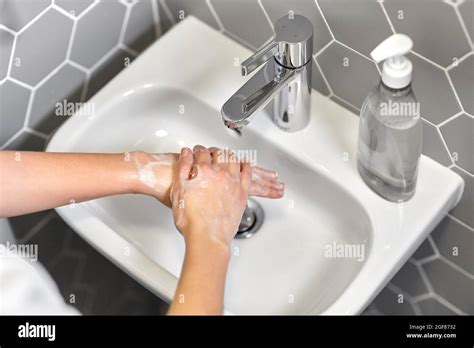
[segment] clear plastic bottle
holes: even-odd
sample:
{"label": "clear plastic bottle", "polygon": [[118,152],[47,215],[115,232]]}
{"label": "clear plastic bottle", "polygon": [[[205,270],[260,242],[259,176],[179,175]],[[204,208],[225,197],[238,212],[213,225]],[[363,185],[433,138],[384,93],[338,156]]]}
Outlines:
{"label": "clear plastic bottle", "polygon": [[357,166],[361,176],[369,187],[385,199],[395,202],[405,201],[411,198],[415,193],[418,169],[418,164],[421,153],[422,139],[422,127],[419,106],[410,84],[402,88],[393,89],[380,82],[379,86],[370,92],[363,105],[360,114]]}

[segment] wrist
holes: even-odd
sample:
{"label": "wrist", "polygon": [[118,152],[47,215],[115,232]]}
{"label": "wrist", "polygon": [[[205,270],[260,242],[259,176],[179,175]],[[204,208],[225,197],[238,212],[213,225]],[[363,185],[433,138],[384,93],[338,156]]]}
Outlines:
{"label": "wrist", "polygon": [[131,176],[133,181],[132,186],[135,193],[149,195],[154,197],[164,204],[170,207],[171,206],[170,197],[169,197],[173,179],[173,175],[177,160],[177,156],[174,154],[152,154],[141,151],[130,153],[130,169],[133,173]]}
{"label": "wrist", "polygon": [[231,245],[230,243],[212,235],[210,232],[205,230],[195,228],[187,232],[184,236],[186,248],[186,253],[199,254],[204,254],[215,258],[224,259],[228,260],[230,256],[230,249]]}

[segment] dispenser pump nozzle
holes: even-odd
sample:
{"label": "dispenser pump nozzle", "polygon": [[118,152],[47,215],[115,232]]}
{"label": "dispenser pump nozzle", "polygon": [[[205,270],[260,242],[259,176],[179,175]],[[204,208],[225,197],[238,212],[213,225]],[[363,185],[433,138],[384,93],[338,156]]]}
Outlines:
{"label": "dispenser pump nozzle", "polygon": [[412,40],[407,35],[401,34],[394,34],[383,41],[371,52],[371,56],[377,63],[384,60],[382,75],[382,80],[384,84],[391,88],[398,89],[404,88],[411,83],[412,69],[412,63],[404,55],[410,51],[413,45]]}

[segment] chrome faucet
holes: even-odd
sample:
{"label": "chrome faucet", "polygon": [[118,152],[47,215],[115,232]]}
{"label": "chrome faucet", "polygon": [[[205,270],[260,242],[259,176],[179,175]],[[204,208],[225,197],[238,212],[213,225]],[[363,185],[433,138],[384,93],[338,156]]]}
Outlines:
{"label": "chrome faucet", "polygon": [[288,132],[294,132],[304,129],[310,121],[311,94],[311,67],[313,36],[313,25],[306,17],[299,15],[281,17],[274,25],[275,34],[271,41],[263,46],[253,55],[241,63],[241,74],[245,76],[251,73],[264,63],[264,66],[258,71],[224,104],[221,111],[223,120],[227,127],[233,129],[239,129],[248,124],[251,117],[266,106],[269,102],[273,101],[272,121],[280,128]]}

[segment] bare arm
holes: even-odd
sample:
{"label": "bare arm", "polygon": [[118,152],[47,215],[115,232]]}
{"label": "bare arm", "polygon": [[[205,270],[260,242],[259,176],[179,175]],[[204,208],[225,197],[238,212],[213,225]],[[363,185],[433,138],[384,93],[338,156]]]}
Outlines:
{"label": "bare arm", "polygon": [[[188,149],[182,150],[175,175],[175,179],[171,194],[173,214],[176,226],[184,236],[186,247],[185,260],[174,299],[169,310],[169,314],[222,314],[225,282],[230,254],[230,246],[237,229],[245,207],[251,184],[251,169],[248,164],[228,163],[219,163],[216,151],[210,152],[202,146],[196,146],[193,153]],[[196,176],[189,178],[191,167]]]}
{"label": "bare arm", "polygon": [[[136,152],[117,154],[21,152],[3,151],[0,154],[0,217],[7,217],[30,213],[69,204],[112,195],[131,193],[139,193],[153,196],[167,206],[171,207],[170,196],[170,191],[173,181],[173,176],[179,154],[149,154],[142,152]],[[268,197],[281,197],[282,189],[276,181],[273,172],[259,168],[255,168],[256,173],[260,173],[253,182],[253,194]]]}

